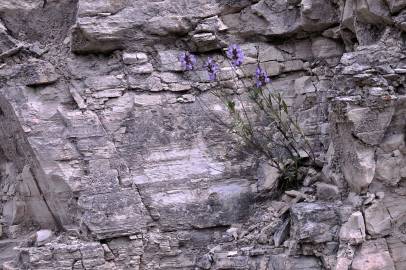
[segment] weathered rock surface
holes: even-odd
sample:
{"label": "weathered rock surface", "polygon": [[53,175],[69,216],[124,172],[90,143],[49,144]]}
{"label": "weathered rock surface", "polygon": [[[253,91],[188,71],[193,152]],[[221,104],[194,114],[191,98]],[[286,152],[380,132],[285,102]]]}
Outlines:
{"label": "weathered rock surface", "polygon": [[390,233],[391,231],[392,220],[390,214],[383,204],[375,203],[367,208],[364,212],[366,225],[366,228],[369,234],[373,236],[384,236]]}
{"label": "weathered rock surface", "polygon": [[384,270],[391,270],[395,269],[395,267],[391,256],[389,252],[386,240],[381,238],[382,239],[373,240],[363,243],[361,247],[357,252],[351,265],[351,269],[358,270],[364,269],[373,270],[383,269]]}
{"label": "weathered rock surface", "polygon": [[[0,243],[0,261],[6,269],[121,269],[305,269],[404,270],[405,264],[406,146],[405,142],[406,112],[406,58],[404,47],[406,0],[318,0],[192,1],[16,0],[2,0],[0,6],[0,206],[2,236]],[[248,80],[257,67],[257,59],[272,77],[271,90],[282,94],[313,148],[319,168],[304,171],[304,187],[277,196],[278,172],[238,143],[235,137],[211,119],[211,110],[224,119],[227,115],[226,108],[208,91],[217,85],[229,92],[238,76]],[[221,52],[231,43],[239,43],[245,54],[243,69],[235,74]],[[211,83],[202,65],[208,55],[220,63],[219,83]],[[185,73],[177,57],[185,50],[191,50],[198,58],[196,70]],[[248,112],[254,120],[254,112],[250,105]]]}
{"label": "weathered rock surface", "polygon": [[298,203],[291,208],[291,216],[292,220],[291,231],[291,235],[300,241],[319,243],[327,242],[336,239],[339,221],[335,207],[332,205],[317,203]]}

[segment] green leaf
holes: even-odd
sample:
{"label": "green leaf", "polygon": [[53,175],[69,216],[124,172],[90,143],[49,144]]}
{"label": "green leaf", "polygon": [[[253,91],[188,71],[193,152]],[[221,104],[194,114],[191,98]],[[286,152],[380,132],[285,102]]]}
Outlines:
{"label": "green leaf", "polygon": [[227,108],[232,112],[235,112],[235,102],[230,100],[227,100],[226,103]]}
{"label": "green leaf", "polygon": [[282,104],[284,112],[287,113],[288,113],[288,108],[286,103],[283,99],[282,101]]}

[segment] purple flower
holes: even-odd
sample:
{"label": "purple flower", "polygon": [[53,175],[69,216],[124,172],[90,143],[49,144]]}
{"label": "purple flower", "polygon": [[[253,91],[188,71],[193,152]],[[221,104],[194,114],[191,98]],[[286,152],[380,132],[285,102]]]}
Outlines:
{"label": "purple flower", "polygon": [[219,71],[219,67],[217,63],[211,58],[209,57],[206,62],[205,64],[205,68],[206,68],[209,74],[209,80],[213,80],[212,81],[216,79],[218,71]]}
{"label": "purple flower", "polygon": [[185,70],[193,70],[196,63],[196,57],[192,54],[189,52],[182,52],[179,56],[179,60],[182,66]]}
{"label": "purple flower", "polygon": [[227,56],[231,61],[234,66],[240,66],[243,62],[244,58],[244,54],[239,45],[233,44],[229,46],[226,53]]}
{"label": "purple flower", "polygon": [[259,66],[258,66],[256,70],[255,77],[256,86],[259,88],[266,85],[266,84],[270,82],[270,79],[266,71],[264,70]]}

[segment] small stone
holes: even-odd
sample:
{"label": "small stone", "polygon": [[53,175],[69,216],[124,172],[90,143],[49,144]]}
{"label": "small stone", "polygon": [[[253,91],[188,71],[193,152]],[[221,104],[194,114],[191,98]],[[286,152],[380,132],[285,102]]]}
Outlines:
{"label": "small stone", "polygon": [[40,230],[36,232],[36,246],[42,246],[51,241],[54,235],[52,231],[51,230],[43,229],[45,230]]}
{"label": "small stone", "polygon": [[135,65],[130,68],[130,72],[133,74],[149,74],[153,72],[154,70],[153,65],[150,63],[144,63],[146,64],[136,65]]}
{"label": "small stone", "polygon": [[286,61],[282,63],[281,64],[281,70],[284,72],[289,72],[303,70],[304,68],[304,62],[301,60],[288,60],[290,61]]}
{"label": "small stone", "polygon": [[24,201],[16,200],[8,200],[3,206],[3,218],[4,222],[8,225],[15,225],[20,223],[23,221],[27,211],[27,207],[25,202]]}
{"label": "small stone", "polygon": [[391,24],[392,20],[389,13],[389,10],[384,0],[363,0],[356,2],[356,10],[357,20],[366,23],[378,25],[383,24]]}
{"label": "small stone", "polygon": [[291,207],[290,214],[291,212],[291,227],[290,236],[295,240],[307,243],[311,242],[318,243],[322,243],[332,241],[336,236],[339,222],[339,218],[334,206],[326,203],[297,203]]}
{"label": "small stone", "polygon": [[359,195],[354,192],[350,192],[348,195],[347,199],[346,201],[352,205],[354,208],[362,206],[363,202],[363,199]]}
{"label": "small stone", "polygon": [[334,270],[349,270],[354,256],[355,251],[353,246],[346,244],[340,244],[337,254],[336,266],[335,266]]}
{"label": "small stone", "polygon": [[31,60],[26,64],[22,65],[20,75],[27,86],[37,86],[50,84],[56,82],[60,76],[56,72],[55,67],[50,63],[45,61],[39,60]]}
{"label": "small stone", "polygon": [[385,192],[381,191],[380,192],[376,192],[376,197],[381,200],[385,197]]}
{"label": "small stone", "polygon": [[161,66],[160,65],[160,70],[163,71],[182,71],[183,69],[179,60],[180,51],[170,50],[166,50],[168,51],[160,51],[158,54]]}
{"label": "small stone", "polygon": [[195,31],[198,32],[211,32],[224,31],[228,29],[228,28],[221,20],[218,16],[214,16],[203,20],[200,23],[196,28]]}
{"label": "small stone", "polygon": [[379,147],[386,153],[389,153],[398,149],[405,147],[405,135],[403,134],[396,134],[384,138],[383,142],[381,143]]}
{"label": "small stone", "polygon": [[185,94],[181,96],[176,99],[178,101],[176,102],[183,103],[190,103],[195,102],[196,98],[195,95],[189,94]]}
{"label": "small stone", "polygon": [[145,63],[148,61],[148,57],[147,54],[140,52],[136,52],[138,53],[124,53],[123,56],[123,61],[126,65],[141,64]]}
{"label": "small stone", "polygon": [[372,236],[377,236],[382,237],[388,235],[391,231],[392,221],[388,211],[382,203],[376,202],[366,209],[364,211],[366,227],[368,234]]}
{"label": "small stone", "polygon": [[194,44],[194,45],[199,52],[206,52],[211,51],[217,49],[219,49],[221,44],[220,43],[215,35],[211,33],[201,33],[193,35],[191,39]]}
{"label": "small stone", "polygon": [[318,58],[338,57],[343,55],[344,49],[341,43],[337,42],[334,40],[326,38],[320,37],[315,39],[314,39],[312,43],[312,51],[314,56]]}
{"label": "small stone", "polygon": [[338,25],[337,27],[331,28],[328,29],[323,32],[322,35],[327,38],[336,39],[337,39],[341,38],[340,33],[340,28]]}
{"label": "small stone", "polygon": [[375,194],[370,193],[368,192],[364,197],[363,205],[368,205],[372,203],[375,199]]}
{"label": "small stone", "polygon": [[337,186],[325,183],[318,183],[317,186],[317,197],[321,200],[327,201],[331,201],[340,199],[340,192]]}
{"label": "small stone", "polygon": [[[259,49],[258,54],[259,52],[259,60],[262,62],[267,62],[272,61],[283,62],[285,59],[282,53],[279,49],[274,46],[267,44],[261,44],[258,49]],[[256,55],[253,55],[254,58],[256,58]],[[255,48],[255,54],[257,50]],[[269,73],[268,69],[267,70]]]}
{"label": "small stone", "polygon": [[205,254],[197,260],[196,265],[198,267],[202,269],[203,269],[207,270],[211,268],[213,261],[213,259],[211,255],[209,254]]}
{"label": "small stone", "polygon": [[85,100],[82,97],[79,93],[74,87],[70,87],[69,90],[74,100],[80,109],[86,109],[87,107]]}
{"label": "small stone", "polygon": [[390,10],[393,13],[395,13],[402,10],[402,9],[406,7],[406,0],[387,0],[386,2],[388,3]]}
{"label": "small stone", "polygon": [[282,245],[283,243],[287,238],[289,233],[289,231],[290,225],[289,227],[290,220],[288,219],[284,221],[282,225],[278,228],[273,237],[275,247],[278,247]]}
{"label": "small stone", "polygon": [[362,243],[365,239],[366,235],[365,228],[364,219],[361,212],[360,213],[359,211],[352,214],[346,223],[343,224],[340,231],[340,241],[345,242],[352,244],[358,244]]}
{"label": "small stone", "polygon": [[314,77],[308,76],[304,76],[295,80],[294,89],[295,87],[295,92],[299,94],[303,94],[316,92],[316,89],[314,85],[313,78]]}
{"label": "small stone", "polygon": [[237,240],[238,236],[239,229],[235,227],[231,227],[233,228],[228,229],[226,232],[234,237],[235,240],[236,238]]}
{"label": "small stone", "polygon": [[268,162],[261,162],[259,165],[257,172],[257,179],[258,177],[257,187],[258,191],[268,191],[272,190],[276,187],[278,178],[279,178],[280,174],[276,168],[271,166]]}
{"label": "small stone", "polygon": [[303,184],[306,188],[307,187],[311,185],[316,182],[316,181],[320,179],[320,173],[318,173],[315,169],[311,168],[308,172],[303,182]]}
{"label": "small stone", "polygon": [[164,90],[166,90],[174,92],[182,92],[187,91],[192,89],[192,87],[190,83],[175,83],[171,84],[167,85],[169,86],[164,87]]}
{"label": "small stone", "polygon": [[115,257],[111,250],[107,244],[102,244],[102,245],[104,252],[104,257],[106,261],[113,260],[114,260]]}
{"label": "small stone", "polygon": [[119,88],[115,89],[108,89],[100,91],[98,91],[92,94],[92,97],[101,99],[106,98],[110,98],[119,97],[123,95],[124,88]]}
{"label": "small stone", "polygon": [[385,90],[379,87],[373,87],[369,89],[369,94],[372,96],[380,96],[388,94],[389,93]]}
{"label": "small stone", "polygon": [[400,68],[396,69],[394,69],[395,73],[400,74],[406,74],[406,69]]}

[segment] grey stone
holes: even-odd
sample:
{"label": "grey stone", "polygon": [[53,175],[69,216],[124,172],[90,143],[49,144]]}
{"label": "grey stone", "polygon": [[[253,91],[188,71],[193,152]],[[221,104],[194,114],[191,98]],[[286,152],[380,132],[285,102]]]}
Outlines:
{"label": "grey stone", "polygon": [[351,31],[355,32],[354,24],[355,16],[355,10],[356,0],[348,0],[346,1],[345,2],[344,9],[342,14],[341,25],[346,28],[350,29]]}
{"label": "grey stone", "polygon": [[406,244],[396,237],[390,237],[386,240],[387,242],[389,251],[395,265],[395,269],[402,269],[406,268],[406,255],[404,251],[405,249],[406,251]]}
{"label": "grey stone", "polygon": [[316,92],[316,88],[314,84],[314,78],[313,78],[309,76],[304,76],[295,80],[295,84],[294,85],[296,93],[301,94],[311,93]]}
{"label": "grey stone", "polygon": [[166,51],[161,51],[157,54],[159,54],[160,65],[161,63],[160,69],[163,71],[179,71],[183,70],[179,60],[180,51],[170,50]]}
{"label": "grey stone", "polygon": [[303,28],[307,31],[318,31],[323,30],[327,28],[337,22],[338,22],[338,15],[332,4],[319,0],[306,0],[301,2],[301,24]]}
{"label": "grey stone", "polygon": [[376,236],[384,236],[388,235],[391,231],[392,221],[390,214],[386,208],[383,204],[378,202],[371,205],[371,206],[364,210],[366,228],[369,235]]}
{"label": "grey stone", "polygon": [[357,18],[362,21],[366,23],[374,24],[391,23],[391,18],[389,15],[389,10],[386,4],[383,0],[356,0],[356,8]]}
{"label": "grey stone", "polygon": [[346,244],[340,244],[337,254],[337,258],[335,267],[332,269],[337,270],[346,270],[351,269],[351,264],[353,260],[355,251],[355,248],[350,245]]}
{"label": "grey stone", "polygon": [[201,21],[197,26],[195,30],[197,32],[211,32],[224,31],[228,29],[228,28],[217,15],[216,16],[210,17]]}
{"label": "grey stone", "polygon": [[312,51],[314,56],[318,58],[338,57],[342,55],[343,53],[343,49],[342,45],[334,40],[326,38],[317,38],[313,40],[312,41]]}
{"label": "grey stone", "polygon": [[188,103],[195,102],[196,98],[194,95],[190,94],[185,94],[181,96],[176,99],[177,102],[182,103]]}
{"label": "grey stone", "polygon": [[406,7],[406,1],[404,0],[388,0],[390,9],[392,13],[398,12]]}
{"label": "grey stone", "polygon": [[339,222],[335,209],[332,205],[317,203],[299,203],[291,207],[290,214],[291,212],[291,227],[290,236],[302,242],[308,242],[321,243],[331,241],[337,237],[338,226]]}
{"label": "grey stone", "polygon": [[279,179],[280,174],[276,168],[272,166],[267,162],[261,162],[259,166],[257,174],[258,180],[257,187],[258,191],[271,191],[275,189],[278,182],[278,177]]}
{"label": "grey stone", "polygon": [[21,223],[23,221],[27,211],[25,202],[17,199],[15,199],[7,202],[3,207],[3,215],[5,223],[9,225],[13,225]]}
{"label": "grey stone", "polygon": [[49,84],[53,83],[57,81],[59,77],[55,70],[54,66],[50,63],[40,60],[35,60],[31,59],[28,63],[21,66],[20,76],[22,76],[24,81],[27,86],[36,86]]}
{"label": "grey stone", "polygon": [[275,247],[278,247],[283,244],[283,242],[287,239],[289,232],[290,227],[289,226],[290,220],[288,219],[286,220],[285,220],[279,228],[278,228],[273,237]]}
{"label": "grey stone", "polygon": [[[375,145],[381,142],[384,136],[384,131],[389,124],[392,118],[393,114],[393,109],[391,108],[384,109],[384,111],[378,113],[378,112],[373,111],[369,108],[364,108],[355,106],[347,111],[348,120],[354,124],[354,133],[364,142],[368,144]],[[375,127],[373,128],[367,126],[369,121],[376,121]]]}
{"label": "grey stone", "polygon": [[148,57],[147,54],[140,52],[128,53],[130,52],[127,52],[123,53],[123,62],[128,65],[138,64],[142,64],[148,61]]}
{"label": "grey stone", "polygon": [[361,212],[360,213],[359,211],[352,214],[351,215],[347,222],[343,224],[340,230],[340,241],[345,242],[347,242],[354,245],[362,243],[365,240],[366,234],[364,219]]}
{"label": "grey stone", "polygon": [[405,138],[404,134],[396,134],[389,136],[385,137],[379,147],[385,152],[388,153],[402,148],[405,147]]}
{"label": "grey stone", "polygon": [[36,246],[42,246],[47,243],[51,241],[54,235],[54,233],[50,230],[43,229],[36,232]]}
{"label": "grey stone", "polygon": [[185,34],[192,30],[192,26],[188,19],[184,17],[178,16],[164,16],[160,17],[154,17],[147,21],[145,28],[146,31],[152,34],[163,36],[173,34]]}
{"label": "grey stone", "polygon": [[320,262],[317,258],[313,257],[302,256],[294,257],[289,257],[285,255],[275,255],[270,257],[268,266],[269,267],[265,269],[276,270],[281,269],[292,270],[296,269],[311,270],[321,270],[322,268]]}
{"label": "grey stone", "polygon": [[395,152],[390,154],[378,154],[377,157],[376,175],[375,176],[377,180],[381,181],[387,185],[396,186],[401,179],[401,168],[404,168],[405,162],[404,156],[400,153],[396,156]]}
{"label": "grey stone", "polygon": [[[280,50],[274,46],[267,44],[259,44],[254,46],[258,46],[258,56],[260,61],[263,62],[273,61],[277,61],[281,62],[285,60],[285,58]],[[256,57],[256,55],[252,55],[252,57]],[[255,52],[256,54],[256,49]]]}
{"label": "grey stone", "polygon": [[136,65],[133,66],[129,69],[131,74],[149,74],[153,72],[154,70],[153,65],[150,63],[144,63],[146,64]]}
{"label": "grey stone", "polygon": [[370,147],[366,147],[358,142],[353,142],[352,147],[349,145],[345,146],[347,152],[345,154],[348,158],[343,162],[342,167],[343,174],[353,191],[359,192],[366,189],[372,181],[375,175],[376,166],[374,149]]}
{"label": "grey stone", "polygon": [[216,36],[212,33],[199,33],[192,36],[191,40],[198,52],[206,52],[221,48],[221,45],[219,41]]}
{"label": "grey stone", "polygon": [[318,199],[326,201],[334,201],[340,199],[340,192],[337,186],[329,184],[323,183],[318,183],[316,184],[317,188],[317,195]]}
{"label": "grey stone", "polygon": [[354,270],[395,270],[394,262],[393,261],[388,250],[388,247],[385,239],[380,238],[380,239],[368,241],[364,242],[356,253],[353,261],[351,265],[351,269]]}
{"label": "grey stone", "polygon": [[197,260],[196,265],[198,267],[201,269],[210,269],[213,263],[213,259],[211,255],[210,254],[206,254]]}

